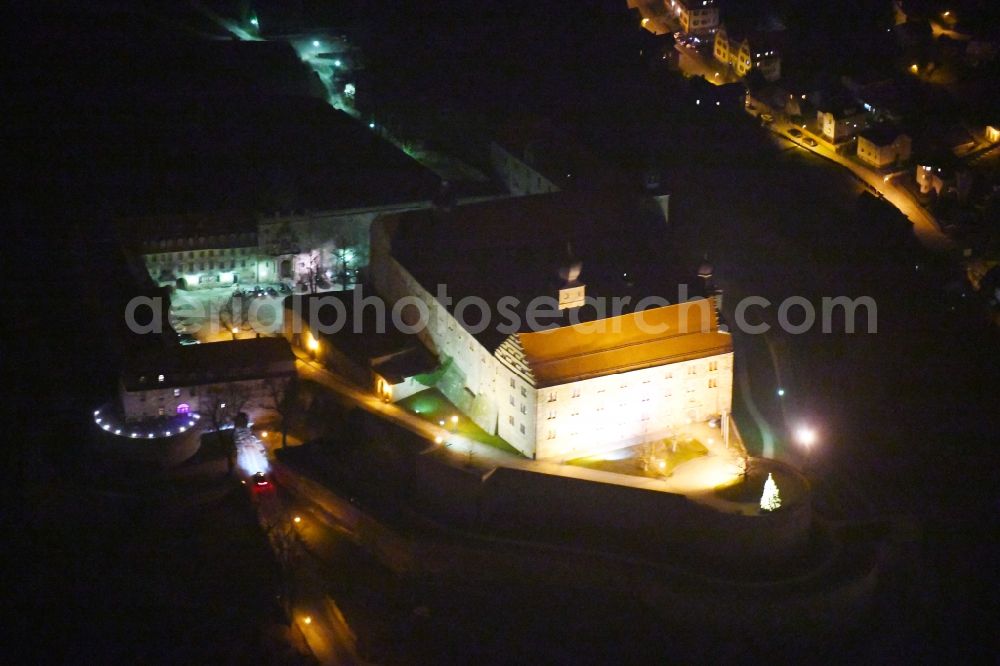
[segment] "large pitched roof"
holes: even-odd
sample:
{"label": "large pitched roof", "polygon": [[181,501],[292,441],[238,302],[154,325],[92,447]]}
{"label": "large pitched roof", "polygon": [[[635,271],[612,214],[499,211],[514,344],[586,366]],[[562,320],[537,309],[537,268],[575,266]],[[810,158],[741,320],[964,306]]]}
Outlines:
{"label": "large pitched roof", "polygon": [[[122,374],[122,382],[127,390],[137,390],[197,385],[220,382],[263,378],[273,376],[282,376],[294,373],[294,356],[287,340],[283,338],[256,338],[186,346],[174,345],[142,350],[128,359]],[[157,380],[160,375],[164,377],[163,381]]]}
{"label": "large pitched roof", "polygon": [[539,388],[731,352],[732,342],[730,334],[719,331],[714,300],[678,304],[645,310],[607,319],[538,332],[521,333],[517,336],[535,386]]}
{"label": "large pitched roof", "polygon": [[[465,297],[480,297],[493,309],[489,327],[473,334],[492,353],[512,332],[528,332],[528,304],[539,295],[556,299],[563,283],[558,273],[567,255],[567,245],[583,263],[579,281],[586,285],[586,297],[602,298],[609,306],[603,313],[588,305],[578,310],[579,322],[608,316],[613,298],[625,299],[617,313],[630,312],[643,297],[657,296],[676,302],[681,277],[694,278],[674,270],[665,241],[666,227],[662,212],[653,198],[608,191],[575,191],[509,199],[458,207],[447,213],[434,210],[409,211],[385,218],[393,256],[430,294],[436,294],[438,285],[446,285],[450,311]],[[504,298],[517,300],[509,309],[518,316],[517,327],[501,326],[510,320],[499,315],[498,303]],[[540,317],[546,326],[564,326],[571,322],[565,311],[553,317]],[[478,314],[467,314],[471,324],[478,322]]]}
{"label": "large pitched roof", "polygon": [[861,137],[878,146],[887,146],[892,144],[903,132],[899,129],[895,127],[887,125],[879,125],[865,130],[860,133]]}

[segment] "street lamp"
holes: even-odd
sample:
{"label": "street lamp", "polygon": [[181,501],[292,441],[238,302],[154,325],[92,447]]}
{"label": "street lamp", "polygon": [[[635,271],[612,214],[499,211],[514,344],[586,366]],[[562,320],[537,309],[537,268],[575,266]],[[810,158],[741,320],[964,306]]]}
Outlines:
{"label": "street lamp", "polygon": [[811,427],[803,425],[798,427],[795,431],[794,434],[795,441],[802,446],[808,451],[816,442],[818,438],[816,430]]}

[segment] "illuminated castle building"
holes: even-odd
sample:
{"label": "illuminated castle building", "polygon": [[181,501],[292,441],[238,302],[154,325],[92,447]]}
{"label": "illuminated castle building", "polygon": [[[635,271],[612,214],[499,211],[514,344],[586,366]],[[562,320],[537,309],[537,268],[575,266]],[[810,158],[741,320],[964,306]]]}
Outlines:
{"label": "illuminated castle building", "polygon": [[[664,260],[668,217],[668,195],[561,192],[438,210],[419,210],[380,217],[372,226],[371,271],[376,291],[390,303],[408,298],[426,306],[426,324],[417,333],[422,343],[441,361],[447,378],[437,387],[482,428],[501,437],[528,458],[565,460],[666,437],[675,427],[724,415],[731,410],[733,353],[730,334],[720,330],[714,297],[683,303],[687,275],[673,273]],[[400,400],[427,387],[411,379],[379,383],[385,399]],[[443,284],[451,301],[437,300]]]}

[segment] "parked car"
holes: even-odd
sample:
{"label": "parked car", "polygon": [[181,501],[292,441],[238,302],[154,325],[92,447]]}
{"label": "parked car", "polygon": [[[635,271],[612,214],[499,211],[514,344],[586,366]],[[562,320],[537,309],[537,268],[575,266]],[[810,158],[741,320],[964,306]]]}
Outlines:
{"label": "parked car", "polygon": [[795,138],[799,138],[803,137],[803,132],[800,130],[796,128],[792,128],[788,130],[788,134],[793,137]]}
{"label": "parked car", "polygon": [[762,123],[767,124],[773,123],[774,119],[773,115],[769,113],[763,113],[759,116]]}
{"label": "parked car", "polygon": [[803,142],[807,145],[811,147],[815,147],[818,145],[816,140],[810,137],[804,137]]}
{"label": "parked car", "polygon": [[186,346],[200,344],[199,340],[189,333],[180,333],[178,337],[179,344]]}
{"label": "parked car", "polygon": [[279,295],[278,291],[273,288],[274,287],[269,287],[266,291],[267,295],[271,297],[276,297]]}

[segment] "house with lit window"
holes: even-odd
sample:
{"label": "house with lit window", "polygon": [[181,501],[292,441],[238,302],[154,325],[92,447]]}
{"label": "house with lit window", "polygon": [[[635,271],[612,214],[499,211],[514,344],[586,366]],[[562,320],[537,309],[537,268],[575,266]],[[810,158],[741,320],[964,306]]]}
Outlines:
{"label": "house with lit window", "polygon": [[758,70],[765,80],[774,82],[781,77],[781,59],[775,33],[743,29],[734,24],[723,24],[716,30],[713,46],[713,56],[718,62],[731,67],[740,78],[745,77],[752,70]]}
{"label": "house with lit window", "polygon": [[295,375],[295,358],[287,341],[282,338],[259,338],[186,346],[177,345],[163,346],[157,345],[137,351],[127,360],[119,380],[119,398],[124,424],[134,424],[179,416],[211,413],[221,410],[231,416],[230,411],[247,411],[272,408],[275,395],[282,392]]}
{"label": "house with lit window", "polygon": [[857,145],[857,155],[860,160],[876,168],[883,168],[897,165],[908,160],[911,153],[911,140],[909,136],[898,129],[890,126],[882,125],[863,130],[858,134]]}
{"label": "house with lit window", "polygon": [[[661,260],[668,209],[668,195],[655,193],[556,192],[458,207],[450,211],[414,211],[381,217],[373,224],[371,273],[375,291],[390,303],[406,302],[427,315],[416,336],[442,363],[440,391],[488,433],[496,434],[528,458],[562,460],[617,449],[668,435],[676,427],[717,417],[731,411],[733,359],[732,337],[720,325],[714,297],[684,303],[689,280],[695,293],[697,277],[676,271]],[[394,401],[422,388],[404,380],[388,398]]]}
{"label": "house with lit window", "polygon": [[817,123],[822,138],[831,143],[838,144],[851,140],[861,131],[867,127],[867,117],[865,111],[859,106],[852,102],[831,101],[820,105],[817,110]]}
{"label": "house with lit window", "polygon": [[714,0],[666,0],[667,9],[672,12],[680,24],[682,32],[690,34],[705,34],[714,31],[719,25],[719,7]]}

